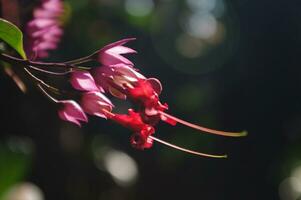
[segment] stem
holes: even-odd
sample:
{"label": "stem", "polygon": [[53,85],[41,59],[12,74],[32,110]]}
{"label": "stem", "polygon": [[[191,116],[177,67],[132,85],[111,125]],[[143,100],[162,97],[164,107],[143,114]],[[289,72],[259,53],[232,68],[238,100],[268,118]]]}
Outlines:
{"label": "stem", "polygon": [[77,91],[73,92],[59,89],[55,87],[50,85],[50,84],[45,83],[44,81],[37,77],[33,74],[25,67],[24,69],[30,77],[32,77],[35,81],[51,90],[55,93],[58,94],[62,94],[71,95],[78,94]]}
{"label": "stem", "polygon": [[222,131],[211,129],[194,124],[191,123],[173,116],[161,111],[158,111],[158,112],[166,117],[176,121],[184,125],[192,128],[198,130],[209,133],[219,135],[233,137],[240,137],[248,135],[246,131],[238,132],[228,132]]}
{"label": "stem", "polygon": [[80,64],[88,62],[93,60],[93,59],[89,57],[91,56],[86,56],[88,57],[85,57],[69,61],[63,62],[65,64]]}
{"label": "stem", "polygon": [[196,155],[205,157],[218,158],[227,158],[227,155],[217,155],[207,154],[199,152],[198,152],[184,148],[178,146],[167,142],[157,138],[153,136],[150,136],[148,137],[160,143],[173,148],[187,153]]}
{"label": "stem", "polygon": [[67,64],[80,64],[88,62],[93,60],[93,57],[98,54],[99,51],[98,51],[94,52],[94,53],[87,56],[72,60],[64,62],[62,63]]}
{"label": "stem", "polygon": [[61,91],[59,89],[52,86],[46,83],[45,82],[34,75],[26,68],[24,68],[24,69],[29,76],[33,78],[37,83],[38,81],[38,85],[43,85],[52,90],[58,93]]}
{"label": "stem", "polygon": [[34,69],[34,70],[48,74],[53,75],[65,75],[71,73],[73,71],[72,68],[67,71],[63,72],[54,72],[46,70],[36,67],[29,65],[28,64],[28,68]]}
{"label": "stem", "polygon": [[37,85],[42,92],[51,100],[56,103],[60,102],[59,101],[53,97],[48,93],[47,93],[43,87],[39,84],[37,84]]}
{"label": "stem", "polygon": [[37,71],[42,72],[47,74],[60,76],[63,75],[61,76],[71,73],[73,71],[72,68],[67,71],[63,72],[54,72],[47,70],[36,67],[29,65],[28,66],[28,67]]}
{"label": "stem", "polygon": [[58,63],[46,62],[41,62],[26,60],[22,59],[12,56],[3,53],[1,54],[0,55],[0,59],[6,62],[13,64],[22,64],[27,66],[30,65],[38,67],[54,67],[71,68],[75,68],[77,67],[71,64]]}

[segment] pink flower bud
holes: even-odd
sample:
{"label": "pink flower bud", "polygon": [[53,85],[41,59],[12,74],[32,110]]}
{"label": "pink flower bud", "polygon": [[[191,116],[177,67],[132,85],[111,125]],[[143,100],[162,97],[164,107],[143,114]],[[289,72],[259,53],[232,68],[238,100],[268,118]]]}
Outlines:
{"label": "pink flower bud", "polygon": [[127,38],[129,39],[124,39],[108,45],[102,48],[99,52],[98,57],[98,61],[104,65],[108,66],[120,64],[124,64],[128,65],[133,66],[133,63],[121,54],[136,53],[136,51],[130,48],[122,46],[124,44],[128,42],[129,41],[134,40],[134,38]]}
{"label": "pink flower bud", "polygon": [[80,121],[86,122],[88,121],[87,117],[82,109],[75,101],[71,100],[64,100],[62,101],[58,101],[58,103],[62,105],[61,109],[59,109],[58,114],[61,119],[67,121],[77,124],[79,126],[81,126]]}
{"label": "pink flower bud", "polygon": [[105,111],[111,111],[113,106],[113,105],[109,99],[106,96],[99,92],[93,91],[92,92],[88,92],[83,94],[81,101],[81,105],[82,105],[84,111],[89,114],[104,118],[107,118],[105,114]]}
{"label": "pink flower bud", "polygon": [[89,72],[85,71],[75,71],[73,72],[72,72],[70,80],[71,85],[76,89],[82,91],[99,91],[99,89],[96,85],[94,80],[92,76]]}

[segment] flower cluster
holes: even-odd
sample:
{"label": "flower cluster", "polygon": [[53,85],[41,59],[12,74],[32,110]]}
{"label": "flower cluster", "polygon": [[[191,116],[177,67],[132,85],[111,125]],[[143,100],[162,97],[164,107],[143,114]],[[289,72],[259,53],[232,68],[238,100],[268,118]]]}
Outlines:
{"label": "flower cluster", "polygon": [[[201,153],[183,148],[159,139],[154,136],[158,122],[162,121],[173,126],[181,124],[200,131],[218,135],[237,137],[245,136],[247,132],[241,132],[237,133],[220,131],[207,128],[182,120],[167,113],[168,107],[168,103],[161,103],[160,99],[160,95],[162,91],[162,86],[159,80],[155,78],[149,78],[141,74],[139,70],[135,68],[134,63],[124,56],[128,54],[138,53],[133,49],[125,46],[128,42],[135,40],[135,38],[131,38],[123,39],[105,46],[91,55],[65,62],[59,62],[51,63],[34,61],[37,59],[48,57],[48,51],[56,49],[63,34],[61,26],[61,21],[64,10],[63,0],[39,0],[39,6],[33,10],[33,18],[26,25],[25,49],[28,60],[17,58],[0,52],[0,59],[13,65],[21,66],[29,76],[33,79],[40,90],[54,102],[58,105],[58,116],[63,120],[74,123],[79,126],[88,121],[88,115],[91,115],[110,120],[131,130],[132,134],[130,138],[131,145],[138,149],[144,149],[151,148],[155,141],[179,150],[202,156],[222,158],[226,155],[213,155]],[[35,75],[34,71],[42,73],[48,76],[59,76],[64,78],[73,87],[72,91],[68,90],[62,90],[54,86],[47,83]],[[109,95],[124,100],[129,100],[134,104],[136,109],[130,108],[126,114],[122,113],[116,113],[113,111],[114,105],[106,95]],[[85,67],[85,64],[91,61],[99,65],[92,67]],[[59,96],[59,100],[54,96]]]}
{"label": "flower cluster", "polygon": [[[143,75],[135,68],[133,63],[124,56],[128,54],[136,53],[136,51],[124,45],[128,42],[134,40],[134,38],[128,38],[109,44],[92,54],[81,58],[61,63],[47,63],[18,59],[8,55],[0,54],[3,60],[23,65],[25,70],[36,82],[41,91],[52,100],[59,105],[58,114],[61,119],[67,121],[74,123],[80,126],[84,122],[88,122],[87,114],[111,120],[129,129],[133,132],[130,138],[131,145],[138,149],[144,149],[152,147],[154,141],[192,154],[203,156],[221,158],[227,155],[216,155],[206,154],[186,149],[159,139],[154,136],[155,128],[160,120],[174,126],[178,123],[200,131],[219,135],[237,137],[246,135],[246,132],[237,133],[214,130],[196,125],[178,118],[166,113],[168,109],[168,105],[161,102],[159,97],[162,91],[162,86],[159,80],[155,78],[148,78]],[[50,93],[51,92],[65,96],[71,92],[61,90],[44,82],[32,73],[33,70],[51,75],[67,77],[70,84],[73,88],[73,93],[76,93],[78,98],[63,98],[61,101],[53,97]],[[127,114],[113,113],[114,104],[104,95],[110,95],[117,98],[131,101],[137,109],[129,109]],[[98,62],[99,66],[86,68],[82,65],[91,61]],[[64,68],[65,72],[52,71],[58,68]]]}
{"label": "flower cluster", "polygon": [[60,25],[60,19],[64,11],[63,4],[61,0],[41,0],[40,6],[33,11],[33,19],[27,23],[26,31],[27,35],[27,39],[26,52],[30,57],[39,58],[43,58],[48,57],[48,50],[52,50],[56,49],[59,42],[63,33],[63,31]]}
{"label": "flower cluster", "polygon": [[[170,121],[171,125],[177,123],[167,116],[163,116],[160,112],[167,109],[167,104],[162,105],[159,100],[159,95],[162,89],[160,81],[154,78],[148,79],[135,69],[133,63],[122,55],[137,52],[130,48],[123,46],[134,38],[124,39],[108,45],[104,47],[94,54],[90,58],[95,59],[102,65],[89,70],[75,71],[71,73],[70,81],[73,87],[78,90],[84,91],[80,103],[81,107],[73,102],[71,107],[70,102],[58,102],[66,105],[58,112],[61,119],[79,124],[79,121],[87,122],[86,113],[94,115],[112,120],[121,125],[130,129],[134,132],[131,138],[131,145],[139,149],[150,148],[154,140],[150,137],[155,131],[154,127],[161,118],[165,121]],[[112,113],[113,104],[104,95],[104,93],[109,93],[113,96],[123,99],[128,99],[137,104],[140,109],[136,111],[129,109],[129,114],[120,114]],[[84,62],[82,59],[80,62]]]}
{"label": "flower cluster", "polygon": [[[80,122],[87,122],[88,119],[85,113],[112,120],[121,125],[133,131],[130,141],[133,147],[139,149],[143,149],[152,147],[154,140],[181,150],[200,155],[200,154],[200,153],[185,149],[179,147],[165,142],[153,136],[155,132],[155,127],[160,120],[174,126],[178,123],[180,123],[198,130],[220,135],[229,136],[242,136],[246,133],[235,133],[219,131],[206,128],[190,123],[165,113],[168,108],[168,104],[160,102],[159,96],[162,91],[162,86],[159,80],[155,78],[147,78],[139,72],[131,61],[124,57],[125,54],[136,53],[133,49],[123,46],[128,42],[134,40],[134,38],[127,38],[108,45],[91,55],[83,58],[68,62],[66,64],[80,64],[93,60],[97,61],[102,65],[85,70],[74,69],[71,73],[70,83],[76,90],[83,91],[78,105],[74,100],[57,101],[63,105],[59,111],[59,115],[61,119],[75,123],[80,125]],[[129,109],[127,114],[120,114],[111,112],[114,106],[104,94],[109,94],[115,97],[125,100],[129,100],[137,106],[138,110]],[[201,154],[201,155],[212,156],[207,154]]]}

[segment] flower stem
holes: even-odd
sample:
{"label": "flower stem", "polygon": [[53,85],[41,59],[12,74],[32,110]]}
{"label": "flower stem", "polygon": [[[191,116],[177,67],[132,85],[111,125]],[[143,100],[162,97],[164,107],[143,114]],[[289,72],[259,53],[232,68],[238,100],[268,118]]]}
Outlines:
{"label": "flower stem", "polygon": [[87,56],[72,60],[64,62],[62,63],[67,64],[80,64],[88,62],[94,60],[93,57],[95,57],[98,53],[98,51],[94,52],[94,53]]}
{"label": "flower stem", "polygon": [[34,75],[25,67],[24,69],[28,75],[34,79],[38,84],[39,87],[40,87],[39,85],[43,85],[48,88],[56,92],[56,93],[60,93],[60,90],[59,89],[52,86],[46,83],[45,82]]}
{"label": "flower stem", "polygon": [[72,68],[67,70],[68,71],[62,72],[55,72],[47,70],[46,70],[36,67],[29,65],[27,67],[37,71],[52,75],[65,75],[71,73],[73,71]]}
{"label": "flower stem", "polygon": [[93,60],[94,59],[90,58],[90,56],[86,56],[88,57],[84,57],[77,59],[69,61],[63,62],[65,64],[80,64],[88,62]]}
{"label": "flower stem", "polygon": [[1,54],[0,55],[0,59],[11,64],[26,65],[26,66],[31,65],[37,67],[54,67],[71,68],[77,68],[77,67],[71,64],[58,63],[46,62],[40,62],[28,60],[22,59],[12,56],[3,53]]}
{"label": "flower stem", "polygon": [[37,84],[37,85],[39,88],[45,95],[46,96],[51,100],[56,103],[60,102],[59,101],[53,97],[48,93],[46,91],[41,85],[42,84]]}

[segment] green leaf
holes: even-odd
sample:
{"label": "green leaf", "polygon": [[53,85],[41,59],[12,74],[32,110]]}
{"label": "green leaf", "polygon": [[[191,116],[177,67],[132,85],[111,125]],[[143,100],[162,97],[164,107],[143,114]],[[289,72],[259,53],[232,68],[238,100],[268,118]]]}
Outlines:
{"label": "green leaf", "polygon": [[0,19],[0,39],[1,39],[13,48],[20,54],[22,58],[26,59],[26,55],[23,48],[23,35],[20,29],[16,26],[10,22],[1,18]]}

